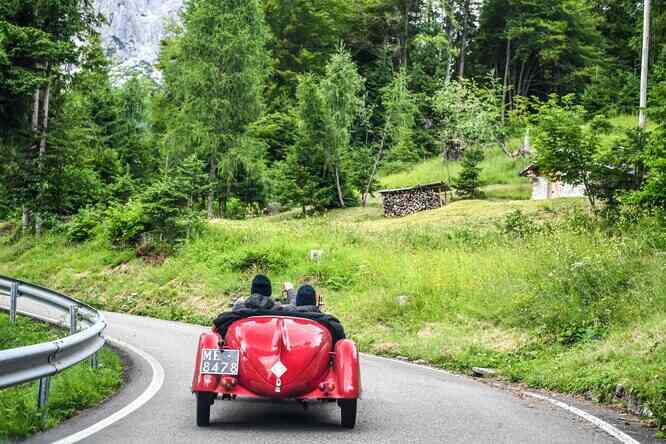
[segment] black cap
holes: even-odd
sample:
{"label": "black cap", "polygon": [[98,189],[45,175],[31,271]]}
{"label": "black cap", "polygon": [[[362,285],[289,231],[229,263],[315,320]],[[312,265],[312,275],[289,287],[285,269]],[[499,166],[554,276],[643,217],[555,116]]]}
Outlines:
{"label": "black cap", "polygon": [[270,279],[266,276],[261,274],[257,274],[254,278],[252,282],[251,289],[251,294],[257,294],[265,296],[270,297],[272,293],[272,287]]}
{"label": "black cap", "polygon": [[302,285],[299,289],[297,293],[296,300],[296,306],[316,306],[316,294],[315,290],[312,286],[305,284],[307,285]]}

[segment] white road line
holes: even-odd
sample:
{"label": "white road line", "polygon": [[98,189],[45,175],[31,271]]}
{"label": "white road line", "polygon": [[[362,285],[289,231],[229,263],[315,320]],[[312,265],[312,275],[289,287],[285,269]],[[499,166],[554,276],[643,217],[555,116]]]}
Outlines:
{"label": "white road line", "polygon": [[595,425],[624,444],[640,444],[639,442],[631,437],[610,424],[586,412],[555,399],[531,392],[524,392],[525,395],[551,403],[580,417]]}
{"label": "white road line", "polygon": [[106,339],[114,345],[126,349],[138,355],[147,361],[151,367],[153,373],[151,382],[147,389],[137,398],[129,404],[110,416],[83,430],[57,441],[52,444],[72,444],[80,441],[102,430],[129,415],[141,407],[154,397],[163,385],[165,377],[164,369],[156,359],[151,355],[133,346],[121,341],[111,338]]}
{"label": "white road line", "polygon": [[[641,444],[641,443],[615,427],[599,418],[577,408],[555,399],[532,392],[519,392],[525,395],[534,398],[546,401],[558,407],[584,419],[613,437],[624,444]],[[370,357],[401,364],[412,367],[417,367],[439,373],[443,373],[449,376],[460,376],[442,369],[435,368],[410,362],[373,355],[366,355]]]}

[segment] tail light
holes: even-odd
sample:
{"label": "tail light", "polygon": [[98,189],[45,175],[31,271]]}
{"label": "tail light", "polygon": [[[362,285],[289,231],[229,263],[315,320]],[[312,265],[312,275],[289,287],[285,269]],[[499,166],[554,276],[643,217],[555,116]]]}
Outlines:
{"label": "tail light", "polygon": [[220,384],[224,389],[228,391],[233,389],[236,385],[238,380],[234,377],[228,376],[226,376],[221,378],[221,380]]}
{"label": "tail light", "polygon": [[319,387],[320,390],[325,393],[329,393],[335,391],[335,384],[332,382],[328,381],[320,384]]}

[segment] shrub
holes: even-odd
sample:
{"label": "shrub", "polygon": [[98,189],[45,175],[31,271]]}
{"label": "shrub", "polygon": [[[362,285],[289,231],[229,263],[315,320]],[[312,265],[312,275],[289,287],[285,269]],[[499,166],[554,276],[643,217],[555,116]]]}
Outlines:
{"label": "shrub", "polygon": [[224,211],[225,218],[238,220],[247,218],[248,213],[248,206],[244,205],[242,201],[236,197],[232,197],[227,200],[226,205]]}
{"label": "shrub", "polygon": [[158,245],[162,243],[174,243],[192,236],[201,231],[204,225],[201,214],[189,207],[189,196],[183,191],[179,181],[168,176],[155,182],[136,198],[123,205],[117,205],[110,207],[107,211],[105,226],[106,237],[113,244],[119,246],[135,245],[142,241],[148,241]]}
{"label": "shrub", "polygon": [[539,227],[534,220],[526,215],[521,210],[517,209],[504,217],[503,227],[503,231],[508,234],[519,238],[523,238],[539,231]]}
{"label": "shrub", "polygon": [[254,248],[247,251],[243,251],[240,256],[232,259],[231,268],[236,271],[240,271],[245,272],[249,271],[274,272],[283,270],[287,267],[289,263],[286,257],[286,252],[280,250],[275,248]]}
{"label": "shrub", "polygon": [[596,115],[592,120],[590,124],[590,128],[597,134],[606,133],[610,133],[614,128],[612,124],[605,115]]}
{"label": "shrub", "polygon": [[91,208],[83,208],[66,223],[64,227],[65,233],[68,239],[73,242],[81,242],[89,240],[95,237],[97,229],[102,218],[102,214],[99,210]]}
{"label": "shrub", "polygon": [[147,224],[143,204],[137,200],[132,200],[124,205],[115,205],[108,208],[106,212],[106,218],[104,230],[107,239],[113,244],[117,246],[125,246],[136,243],[140,240],[142,234],[146,232]]}

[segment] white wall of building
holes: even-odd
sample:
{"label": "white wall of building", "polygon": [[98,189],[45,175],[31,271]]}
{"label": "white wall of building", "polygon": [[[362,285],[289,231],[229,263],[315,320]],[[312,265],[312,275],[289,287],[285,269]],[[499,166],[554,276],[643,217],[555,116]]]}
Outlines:
{"label": "white wall of building", "polygon": [[541,176],[531,177],[532,191],[532,200],[542,200],[566,197],[584,197],[585,195],[584,187],[576,184],[576,186],[560,182],[552,181],[546,177]]}

